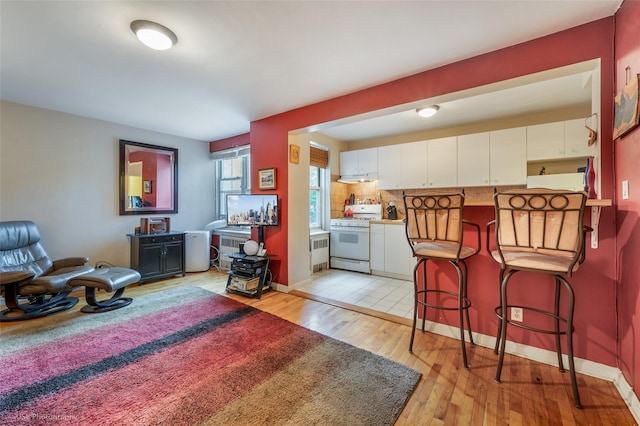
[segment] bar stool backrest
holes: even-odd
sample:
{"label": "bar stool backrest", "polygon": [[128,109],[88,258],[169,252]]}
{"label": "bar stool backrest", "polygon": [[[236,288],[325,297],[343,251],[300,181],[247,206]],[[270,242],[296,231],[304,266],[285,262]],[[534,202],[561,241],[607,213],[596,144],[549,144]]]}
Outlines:
{"label": "bar stool backrest", "polygon": [[508,251],[517,251],[559,256],[572,259],[566,272],[570,273],[583,252],[584,243],[583,216],[587,198],[586,193],[540,188],[533,188],[500,192],[494,191],[494,199],[496,211],[496,246],[504,265],[504,253]]}
{"label": "bar stool backrest", "polygon": [[434,193],[414,195],[403,195],[406,215],[406,234],[415,255],[419,243],[434,243],[456,245],[459,259],[462,244],[464,192],[449,194],[440,194]]}

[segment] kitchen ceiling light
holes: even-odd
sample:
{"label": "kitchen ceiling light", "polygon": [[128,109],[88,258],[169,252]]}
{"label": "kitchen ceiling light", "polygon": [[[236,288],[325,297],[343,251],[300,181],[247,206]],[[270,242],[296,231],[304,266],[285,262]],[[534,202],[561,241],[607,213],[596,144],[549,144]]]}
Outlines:
{"label": "kitchen ceiling light", "polygon": [[136,20],[131,23],[130,27],[140,41],[147,46],[156,50],[166,50],[170,48],[178,42],[177,36],[169,29],[155,22],[144,20]]}
{"label": "kitchen ceiling light", "polygon": [[416,112],[422,117],[431,117],[435,115],[438,111],[440,106],[436,105],[432,105],[432,106],[417,109]]}

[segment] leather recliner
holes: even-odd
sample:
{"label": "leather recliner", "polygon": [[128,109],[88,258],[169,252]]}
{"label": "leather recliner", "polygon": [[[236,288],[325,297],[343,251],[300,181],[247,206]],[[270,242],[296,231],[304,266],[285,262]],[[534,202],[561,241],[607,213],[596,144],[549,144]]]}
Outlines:
{"label": "leather recliner", "polygon": [[77,303],[79,299],[68,296],[72,289],[68,285],[69,279],[94,271],[93,267],[84,265],[89,261],[89,257],[71,257],[53,261],[48,255],[40,243],[41,237],[36,224],[31,221],[8,221],[0,223],[0,294],[4,297],[7,308],[0,313],[0,321],[14,321],[40,317],[69,309]]}

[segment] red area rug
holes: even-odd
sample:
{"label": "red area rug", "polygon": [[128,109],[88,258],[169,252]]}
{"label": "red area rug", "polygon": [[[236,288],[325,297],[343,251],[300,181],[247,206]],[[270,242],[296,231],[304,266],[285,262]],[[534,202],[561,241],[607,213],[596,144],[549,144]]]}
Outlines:
{"label": "red area rug", "polygon": [[420,373],[403,365],[304,328],[233,300],[192,286],[137,298],[129,307],[107,313],[92,315],[64,313],[32,321],[42,321],[42,329],[29,334],[11,335],[11,329],[1,332],[0,364],[3,378],[0,384],[0,424],[5,425],[200,425],[393,425],[420,378]]}

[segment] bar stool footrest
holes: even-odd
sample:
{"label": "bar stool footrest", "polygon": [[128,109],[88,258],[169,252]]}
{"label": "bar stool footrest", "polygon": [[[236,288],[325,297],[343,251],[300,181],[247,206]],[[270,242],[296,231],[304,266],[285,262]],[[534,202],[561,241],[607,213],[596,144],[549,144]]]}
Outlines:
{"label": "bar stool footrest", "polygon": [[[568,330],[564,329],[558,331],[529,326],[520,321],[516,321],[506,318],[506,322],[510,325],[526,330],[545,334],[562,335],[566,335]],[[566,325],[567,321],[566,319],[551,312],[532,307],[513,305],[507,305],[507,308],[519,308],[523,310],[523,312],[533,312],[558,320]],[[503,318],[500,305],[494,309],[494,311],[498,319],[502,320]]]}
{"label": "bar stool footrest", "polygon": [[463,305],[461,308],[456,305],[452,307],[440,305],[435,305],[419,300],[419,295],[426,295],[426,293],[432,293],[445,294],[456,298],[456,302],[459,297],[460,297],[458,293],[448,291],[444,290],[437,290],[431,289],[429,290],[421,290],[417,292],[417,303],[422,306],[425,306],[429,308],[443,310],[454,310],[456,311],[460,309],[465,310],[468,310],[471,305],[471,301],[465,297],[462,298]]}

